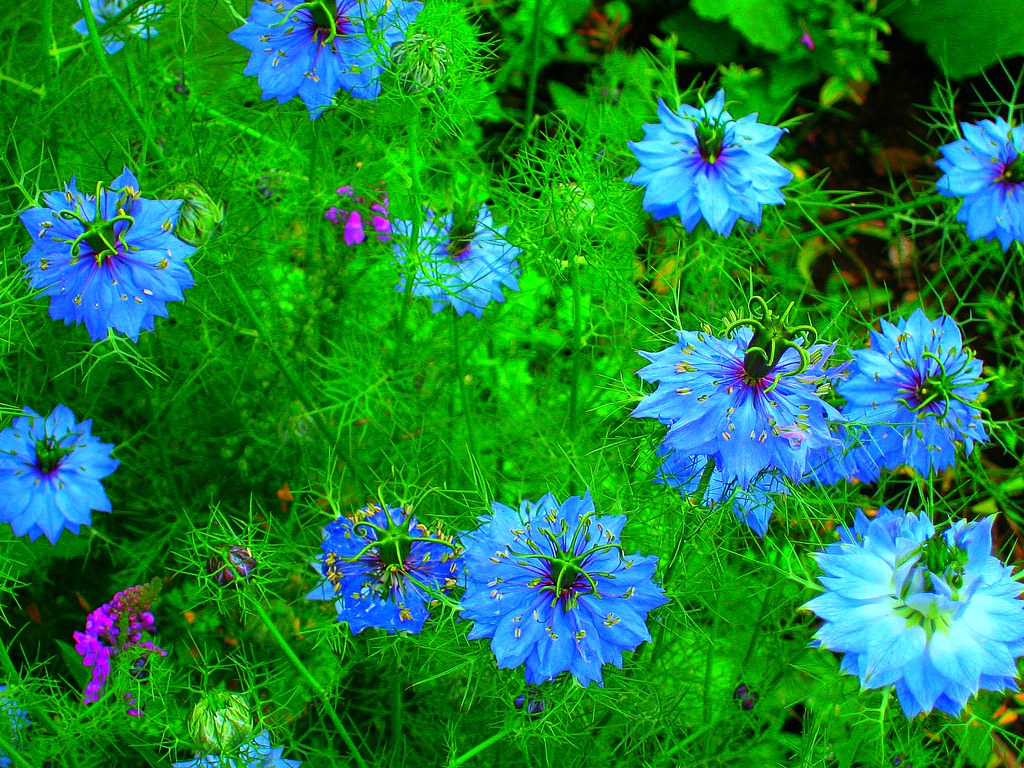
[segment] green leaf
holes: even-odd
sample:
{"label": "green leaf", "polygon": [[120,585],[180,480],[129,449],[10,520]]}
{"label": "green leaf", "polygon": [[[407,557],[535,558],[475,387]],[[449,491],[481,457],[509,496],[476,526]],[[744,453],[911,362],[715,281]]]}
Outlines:
{"label": "green leaf", "polygon": [[983,5],[966,3],[961,0],[928,0],[923,2],[904,5],[890,15],[889,20],[912,40],[924,43],[929,54],[950,78],[963,78],[977,74],[990,65],[1000,60],[1024,53],[1024,36],[1020,22],[1021,8],[1019,0],[991,0]]}
{"label": "green leaf", "polygon": [[728,23],[712,21],[699,17],[690,8],[685,8],[662,20],[658,27],[664,34],[676,34],[679,46],[692,54],[695,61],[715,64],[736,59],[741,37]]}
{"label": "green leaf", "polygon": [[693,0],[692,9],[701,17],[714,21],[726,20],[751,43],[772,52],[779,53],[792,49],[798,42],[802,32],[798,25],[792,18],[785,4],[767,4],[759,0]]}

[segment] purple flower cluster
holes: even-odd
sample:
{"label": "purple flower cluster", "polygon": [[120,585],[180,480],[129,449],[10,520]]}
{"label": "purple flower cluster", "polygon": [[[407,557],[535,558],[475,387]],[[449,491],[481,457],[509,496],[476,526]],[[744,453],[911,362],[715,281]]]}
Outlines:
{"label": "purple flower cluster", "polygon": [[[84,699],[86,704],[97,701],[104,689],[111,670],[111,662],[114,657],[125,652],[134,651],[131,674],[138,679],[145,679],[148,675],[146,668],[150,654],[156,653],[165,657],[167,653],[151,639],[156,633],[155,618],[150,609],[160,590],[160,582],[155,580],[149,584],[135,586],[117,593],[109,602],[92,611],[87,618],[84,632],[74,631],[75,649],[83,658],[83,664],[92,669],[92,677],[85,690]],[[130,715],[138,716],[142,714],[131,701]]]}
{"label": "purple flower cluster", "polygon": [[[349,246],[362,244],[366,239],[367,233],[375,234],[379,241],[388,241],[391,237],[391,224],[388,218],[388,195],[381,191],[380,202],[373,202],[368,209],[363,205],[361,211],[353,205],[352,211],[332,205],[325,213],[325,218],[334,223],[343,222],[344,240]],[[355,195],[352,187],[347,185],[337,189],[337,194],[351,198],[354,203],[365,203],[364,199]],[[364,224],[364,217],[370,220]],[[353,204],[343,201],[347,205]]]}

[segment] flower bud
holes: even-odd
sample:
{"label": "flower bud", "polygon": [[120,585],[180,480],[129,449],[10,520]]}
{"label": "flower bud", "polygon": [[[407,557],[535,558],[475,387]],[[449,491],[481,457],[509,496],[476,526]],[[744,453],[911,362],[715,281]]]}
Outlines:
{"label": "flower bud", "polygon": [[440,92],[444,92],[444,87],[453,59],[444,43],[423,34],[415,34],[392,47],[392,60],[402,89],[406,94],[415,95],[424,90],[435,88]]}
{"label": "flower bud", "polygon": [[224,204],[211,196],[209,192],[197,181],[189,181],[182,185],[178,190],[184,199],[174,231],[175,235],[191,245],[200,246],[211,238],[224,217]]}
{"label": "flower bud", "polygon": [[207,562],[207,569],[217,583],[222,586],[226,586],[234,582],[238,576],[244,577],[247,581],[251,581],[251,573],[257,565],[256,559],[248,548],[237,545],[231,545],[226,550],[227,562],[224,561],[223,552],[210,557]]}
{"label": "flower bud", "polygon": [[210,693],[194,707],[188,721],[189,734],[199,748],[216,754],[230,751],[251,739],[254,733],[253,714],[246,697],[240,694],[221,691]]}

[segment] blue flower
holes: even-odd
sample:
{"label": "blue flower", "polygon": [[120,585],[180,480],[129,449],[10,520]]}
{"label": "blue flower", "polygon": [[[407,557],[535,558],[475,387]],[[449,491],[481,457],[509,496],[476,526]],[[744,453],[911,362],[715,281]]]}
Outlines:
{"label": "blue flower", "polygon": [[91,525],[91,510],[111,512],[111,504],[100,481],[112,473],[120,463],[110,455],[114,445],[102,443],[91,434],[91,419],[76,424],[74,413],[64,405],[57,405],[46,419],[27,407],[22,411],[25,415],[15,418],[12,426],[0,431],[0,522],[10,523],[16,536],[28,535],[31,541],[44,534],[51,543],[56,543],[65,528],[77,535],[81,525]]}
{"label": "blue flower", "polygon": [[299,768],[302,761],[283,759],[284,748],[271,748],[269,732],[264,731],[251,741],[227,753],[198,755],[194,759],[173,763],[173,768],[205,768],[211,766],[222,766],[226,768]]}
{"label": "blue flower", "polygon": [[937,182],[938,193],[948,197],[960,197],[964,201],[955,218],[966,225],[968,236],[972,239],[998,240],[1005,251],[1013,240],[1024,241],[1024,126],[1010,127],[1001,117],[994,120],[984,120],[977,124],[960,123],[964,138],[941,147],[942,158],[935,164],[945,173]]}
{"label": "blue flower", "polygon": [[628,143],[641,165],[626,181],[645,188],[643,207],[658,220],[678,214],[688,232],[703,218],[716,233],[728,236],[739,218],[760,225],[763,205],[785,203],[781,188],[792,180],[793,174],[769,156],[785,131],[777,127],[758,123],[756,113],[735,120],[725,109],[725,92],[721,91],[699,109],[684,104],[674,113],[660,98],[658,104],[659,124],[644,124],[645,139]]}
{"label": "blue flower", "polygon": [[359,99],[376,99],[381,92],[380,77],[390,58],[390,47],[405,39],[406,32],[423,7],[422,3],[403,0],[316,0],[307,3],[294,0],[255,0],[245,25],[231,33],[229,37],[252,52],[243,74],[257,76],[264,100],[275,98],[282,104],[298,95],[304,102],[312,119],[319,117],[340,89]]}
{"label": "blue flower", "polygon": [[663,444],[658,449],[657,454],[666,457],[655,478],[655,482],[678,488],[684,499],[692,497],[699,491],[705,472],[709,472],[702,499],[696,501],[713,510],[720,503],[727,502],[738,519],[746,524],[759,536],[763,538],[774,510],[776,496],[789,492],[778,472],[761,472],[747,488],[741,488],[735,481],[726,483],[720,469],[714,464],[709,464],[709,457],[684,455],[669,452],[669,448]]}
{"label": "blue flower", "polygon": [[[140,5],[132,10],[127,16],[122,16],[134,0],[88,0],[101,35],[101,39],[107,54],[114,54],[123,48],[129,34],[144,39],[157,36],[158,32],[152,24],[159,20],[164,6],[151,3]],[[76,31],[85,36],[89,34],[87,24],[84,18],[77,21],[73,26]],[[77,0],[80,8],[82,0]],[[103,28],[109,24],[110,28]]]}
{"label": "blue flower", "polygon": [[[494,227],[491,213],[485,203],[478,212],[475,225],[471,231],[460,235],[451,214],[439,217],[429,210],[417,231],[411,221],[400,220],[391,222],[395,233],[394,253],[400,265],[411,264],[413,294],[433,300],[432,311],[436,313],[449,304],[459,316],[468,312],[480,319],[484,307],[491,301],[504,302],[502,287],[518,291],[519,265],[517,259],[522,250],[506,241],[507,226]],[[408,278],[403,274],[396,289],[404,292]]]}
{"label": "blue flower", "polygon": [[82,195],[73,177],[64,192],[44,193],[45,207],[32,208],[20,214],[21,221],[33,237],[33,246],[23,258],[32,287],[51,297],[49,316],[67,323],[84,323],[93,341],[106,339],[111,328],[137,341],[141,330],[152,330],[155,316],[167,317],[166,303],[184,300],[183,291],[194,284],[185,260],[196,250],[172,234],[182,200],[152,200],[141,197],[137,178],[126,168],[107,190],[99,183],[95,195]]}
{"label": "blue flower", "polygon": [[602,666],[607,663],[622,667],[622,652],[651,639],[645,623],[648,612],[668,602],[660,588],[651,580],[658,560],[655,556],[624,555],[618,538],[627,519],[622,515],[597,516],[589,492],[584,497],[572,496],[561,504],[549,493],[535,503],[523,500],[518,511],[499,503],[492,503],[493,512],[476,531],[461,536],[465,545],[466,587],[461,603],[464,617],[475,622],[468,639],[489,638],[500,668],[513,668],[525,663],[525,681],[536,685],[568,671],[583,685],[602,680]]}
{"label": "blue flower", "polygon": [[894,469],[904,464],[925,475],[955,464],[956,444],[962,442],[968,455],[976,441],[987,441],[979,397],[988,384],[980,379],[983,365],[963,345],[961,333],[954,320],[946,315],[933,322],[919,308],[907,320],[900,318],[896,325],[881,320],[881,332],[871,331],[871,349],[855,350],[851,376],[836,388],[847,401],[841,412],[849,419],[846,463],[851,467],[848,471],[867,483],[878,478],[881,468]]}
{"label": "blue flower", "polygon": [[960,714],[969,698],[979,690],[1017,690],[1017,658],[1024,653],[1024,602],[1018,599],[1023,587],[1012,577],[1012,570],[991,555],[992,516],[977,522],[957,521],[939,535],[925,511],[917,515],[882,508],[872,520],[858,510],[853,528],[840,528],[840,539],[816,556],[823,573],[819,579],[826,591],[805,605],[824,620],[811,645],[844,654],[841,671],[858,676],[863,687],[875,689],[893,684],[907,718],[937,708],[955,717]]}
{"label": "blue flower", "polygon": [[455,585],[462,563],[450,539],[439,531],[434,534],[401,508],[373,506],[362,508],[354,517],[340,517],[323,529],[323,555],[316,569],[325,579],[306,599],[334,601],[339,621],[346,621],[356,635],[368,627],[385,629],[389,635],[399,631],[420,632],[439,593],[445,592]]}
{"label": "blue flower", "polygon": [[[11,700],[6,696],[0,695],[0,720],[4,721],[0,725],[5,740],[17,748],[20,743],[24,732],[31,724],[26,712],[20,709],[18,703]],[[0,768],[8,768],[13,764],[10,757],[0,752]],[[0,683],[0,694],[7,689],[7,685]]]}
{"label": "blue flower", "polygon": [[712,457],[724,483],[736,482],[745,490],[764,472],[775,470],[796,483],[804,475],[810,452],[836,442],[828,423],[842,418],[837,410],[822,399],[842,369],[826,367],[835,345],[808,344],[801,333],[814,334],[807,326],[786,327],[789,309],[777,317],[761,302],[764,315],[758,320],[750,318],[732,324],[721,338],[706,332],[679,331],[679,342],[658,353],[639,352],[651,362],[637,373],[645,381],[658,384],[656,391],[645,396],[631,415],[658,419],[669,428],[664,440],[665,448],[678,455],[677,462],[698,456]]}

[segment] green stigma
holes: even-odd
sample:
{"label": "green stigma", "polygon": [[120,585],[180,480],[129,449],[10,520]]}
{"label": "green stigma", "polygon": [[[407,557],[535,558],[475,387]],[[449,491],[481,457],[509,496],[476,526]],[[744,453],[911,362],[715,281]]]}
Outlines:
{"label": "green stigma", "polygon": [[[773,371],[787,349],[795,349],[800,356],[801,362],[794,371],[778,375],[767,391],[773,389],[783,377],[800,375],[815,361],[807,348],[815,343],[817,336],[814,327],[804,324],[793,324],[790,317],[795,304],[791,302],[781,314],[774,313],[763,298],[755,295],[750,302],[751,317],[741,318],[731,323],[724,333],[730,334],[741,325],[751,327],[754,333],[746,349],[743,365],[744,372],[751,383],[760,381]],[[798,343],[797,338],[803,336],[803,343]]]}

